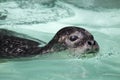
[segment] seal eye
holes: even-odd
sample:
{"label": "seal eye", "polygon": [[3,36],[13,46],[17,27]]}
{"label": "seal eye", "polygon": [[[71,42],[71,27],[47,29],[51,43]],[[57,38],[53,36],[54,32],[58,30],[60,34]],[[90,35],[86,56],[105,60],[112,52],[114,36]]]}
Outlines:
{"label": "seal eye", "polygon": [[74,41],[78,39],[78,36],[70,36],[69,40],[70,39],[72,41]]}

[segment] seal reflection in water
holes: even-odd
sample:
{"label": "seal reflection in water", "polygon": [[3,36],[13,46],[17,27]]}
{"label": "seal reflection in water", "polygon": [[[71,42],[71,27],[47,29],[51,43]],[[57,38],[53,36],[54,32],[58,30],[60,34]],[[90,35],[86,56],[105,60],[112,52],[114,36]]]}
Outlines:
{"label": "seal reflection in water", "polygon": [[[23,57],[35,55],[40,54],[44,54],[54,52],[66,50],[68,49],[73,50],[74,55],[82,54],[87,53],[95,53],[99,51],[99,46],[98,44],[94,39],[93,35],[86,30],[82,28],[71,26],[63,28],[60,30],[59,30],[49,43],[42,47],[38,47],[40,46],[42,42],[37,41],[33,39],[33,40],[26,38],[25,38],[18,36],[14,35],[17,34],[16,32],[4,29],[0,29],[0,57],[3,58],[8,58]],[[75,54],[74,52],[75,50]]]}

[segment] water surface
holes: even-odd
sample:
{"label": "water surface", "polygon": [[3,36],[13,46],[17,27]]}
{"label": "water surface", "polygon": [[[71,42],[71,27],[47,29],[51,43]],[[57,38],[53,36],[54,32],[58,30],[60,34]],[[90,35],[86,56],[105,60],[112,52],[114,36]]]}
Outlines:
{"label": "water surface", "polygon": [[[79,0],[79,4],[80,3],[85,5],[80,6],[75,2],[76,0],[67,1],[61,0],[31,0],[32,1],[30,4],[30,0],[21,0],[22,1],[16,0],[1,0],[0,3],[0,17],[4,15],[8,16],[7,17],[2,19],[0,19],[0,28],[5,28],[28,35],[37,39],[44,40],[42,41],[48,42],[50,41],[57,31],[63,27],[72,25],[85,28],[93,34],[98,42],[100,46],[100,51],[96,56],[92,56],[84,57],[80,58],[69,55],[69,51],[64,51],[40,56],[40,55],[33,57],[24,58],[16,59],[1,59],[0,62],[0,79],[3,80],[97,80],[119,80],[120,76],[120,43],[119,44],[120,38],[120,27],[119,29],[120,23],[120,8],[118,4],[117,0],[105,0],[105,1],[110,4],[104,5],[104,2],[96,0],[91,0],[87,2],[87,3],[82,0]],[[114,5],[110,5],[111,3],[116,4],[116,6]]]}

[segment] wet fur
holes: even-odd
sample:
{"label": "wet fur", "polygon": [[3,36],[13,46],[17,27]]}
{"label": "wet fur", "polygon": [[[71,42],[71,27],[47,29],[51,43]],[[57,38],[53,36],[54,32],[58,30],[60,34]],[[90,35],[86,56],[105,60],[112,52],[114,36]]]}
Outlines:
{"label": "wet fur", "polygon": [[[69,26],[71,27],[67,27],[63,28],[57,32],[55,36],[52,38],[50,42],[43,47],[39,47],[40,44],[45,42],[42,42],[42,41],[29,37],[30,36],[26,36],[23,34],[17,33],[13,31],[4,29],[0,29],[0,57],[2,58],[6,58],[23,57],[30,56],[40,54],[44,54],[52,52],[65,50],[70,48],[78,50],[80,49],[80,47],[84,49],[83,45],[84,45],[86,40],[93,40],[94,38],[89,32],[82,28],[75,27],[73,26]],[[70,35],[75,33],[76,32],[81,33],[85,38],[82,43],[78,45],[77,43],[78,43],[77,41],[76,44],[71,45],[73,44],[68,45],[69,43],[66,42],[69,38]],[[69,46],[73,46],[74,47],[71,47]],[[97,46],[99,49],[98,45]],[[28,38],[25,38],[26,37]]]}

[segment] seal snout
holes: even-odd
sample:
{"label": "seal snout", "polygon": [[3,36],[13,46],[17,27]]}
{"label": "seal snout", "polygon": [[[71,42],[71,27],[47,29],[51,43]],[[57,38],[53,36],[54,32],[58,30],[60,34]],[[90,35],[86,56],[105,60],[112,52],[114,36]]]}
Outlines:
{"label": "seal snout", "polygon": [[99,51],[99,47],[97,42],[94,40],[89,40],[85,43],[87,43],[87,50],[86,48],[87,53],[94,53]]}

